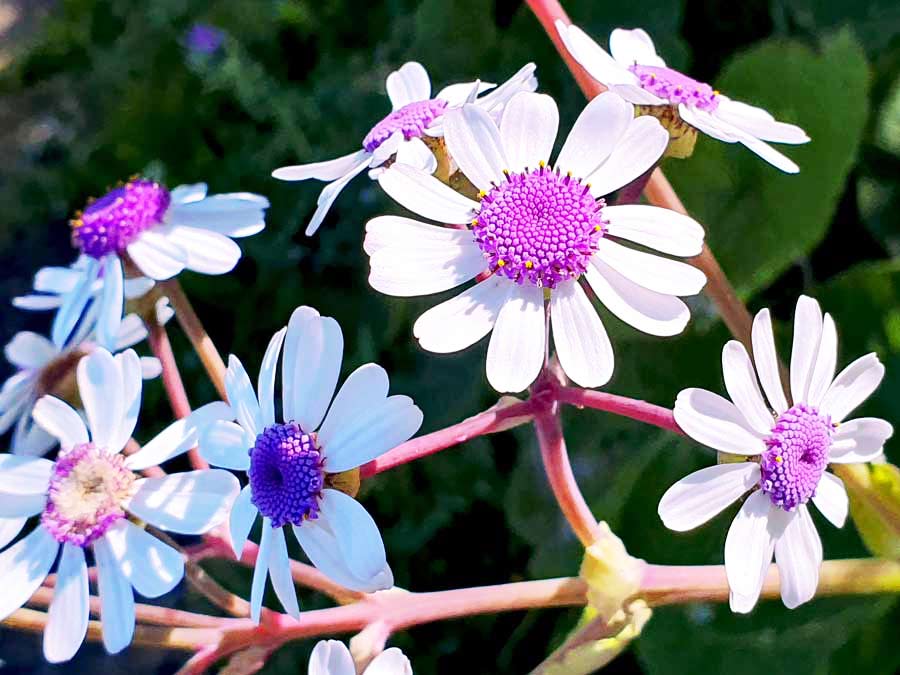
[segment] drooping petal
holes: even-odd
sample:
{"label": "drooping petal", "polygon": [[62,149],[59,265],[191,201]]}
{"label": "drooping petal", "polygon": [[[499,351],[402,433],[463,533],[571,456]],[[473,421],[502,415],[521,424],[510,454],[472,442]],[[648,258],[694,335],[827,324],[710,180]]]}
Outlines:
{"label": "drooping petal", "polygon": [[127,246],[128,255],[145,276],[157,280],[164,280],[174,277],[184,269],[188,260],[188,254],[182,247],[169,240],[160,233],[148,230],[142,233],[140,237]]}
{"label": "drooping petal", "polygon": [[201,432],[198,443],[200,455],[211,465],[232,470],[247,471],[250,466],[250,452],[254,437],[238,424],[225,420],[216,420],[204,428]]}
{"label": "drooping petal", "polygon": [[728,400],[714,393],[702,389],[690,388],[679,392],[674,409],[674,415],[677,423],[693,439],[711,448],[733,454],[749,456],[762,454],[766,448],[763,436],[752,429],[741,412]]}
{"label": "drooping petal", "polygon": [[99,262],[91,257],[81,272],[82,276],[76,285],[62,296],[61,303],[54,317],[51,333],[51,340],[58,347],[63,347],[81,317],[87,304],[92,297],[92,288],[99,272]]}
{"label": "drooping petal", "polygon": [[684,296],[695,295],[701,291],[706,282],[705,274],[694,266],[657,255],[630,248],[604,238],[599,241],[596,255],[618,272],[633,282],[650,290],[667,295]]}
{"label": "drooping petal", "polygon": [[141,361],[134,350],[129,349],[114,356],[121,379],[122,405],[122,416],[118,421],[117,428],[110,440],[107,449],[111,452],[117,452],[123,448],[133,433],[136,425],[140,409],[143,381],[142,374]]}
{"label": "drooping petal", "polygon": [[43,582],[55,560],[59,549],[59,544],[44,527],[37,527],[28,535],[9,548],[0,553],[0,577],[3,581],[4,591],[0,595],[0,622],[25,604]]}
{"label": "drooping petal", "polygon": [[614,59],[625,67],[636,64],[650,66],[665,67],[665,63],[657,54],[652,39],[643,29],[627,29],[615,28],[610,35],[610,51]]}
{"label": "drooping petal", "polygon": [[598,198],[603,197],[633,181],[652,168],[660,159],[668,146],[669,135],[656,118],[649,116],[641,116],[631,121],[624,134],[619,137],[612,151],[603,163],[585,179],[590,185],[591,194]]}
{"label": "drooping petal", "polygon": [[545,353],[545,317],[543,289],[528,284],[514,287],[508,299],[498,313],[489,344],[486,363],[487,379],[496,391],[513,393],[522,391],[535,380],[543,365]]}
{"label": "drooping petal", "polygon": [[594,79],[606,85],[625,83],[633,83],[637,81],[636,77],[624,66],[618,62],[583,31],[575,25],[566,26],[562,21],[556,20],[555,25],[559,34],[567,49],[572,55],[588,72]]}
{"label": "drooping petal", "polygon": [[174,589],[184,576],[184,559],[181,553],[141,528],[126,520],[121,520],[108,530],[105,536],[110,551],[117,562],[122,574],[138,593],[147,598],[157,598]]}
{"label": "drooping petal", "polygon": [[754,318],[752,329],[752,343],[754,359],[760,382],[770,405],[779,416],[789,408],[780,377],[778,357],[776,351],[770,313],[768,309],[762,309]]}
{"label": "drooping petal", "polygon": [[274,334],[270,341],[261,364],[258,378],[257,389],[258,401],[260,406],[262,427],[267,427],[275,423],[275,401],[274,386],[281,349],[287,330],[286,326]]}
{"label": "drooping petal", "polygon": [[317,643],[310,657],[308,669],[308,675],[356,675],[356,668],[349,650],[343,643],[335,640],[324,640]]}
{"label": "drooping petal", "polygon": [[413,675],[412,667],[409,660],[400,649],[394,647],[385,650],[374,659],[364,671],[364,675]]}
{"label": "drooping petal", "polygon": [[395,164],[378,176],[378,182],[387,194],[401,205],[417,214],[438,222],[452,224],[468,224],[479,207],[478,203],[461,195],[429,174],[402,164]]}
{"label": "drooping petal", "polygon": [[753,429],[757,432],[764,435],[769,434],[772,430],[775,420],[764,401],[751,360],[743,344],[735,340],[730,340],[723,349],[722,358],[722,366],[726,388],[731,399]]}
{"label": "drooping petal", "polygon": [[49,340],[45,337],[36,333],[28,331],[21,331],[15,335],[11,341],[4,347],[4,353],[8,361],[18,368],[27,370],[41,368],[59,354],[59,349]]}
{"label": "drooping petal", "polygon": [[161,529],[182,534],[203,534],[226,518],[232,502],[240,490],[238,480],[228,471],[212,469],[173,474],[162,477],[144,478],[136,481],[134,495],[123,506],[138,517]]}
{"label": "drooping petal", "polygon": [[268,576],[270,549],[272,542],[273,529],[269,518],[263,518],[262,530],[257,558],[255,563],[251,585],[250,607],[251,611],[251,618],[254,623],[259,624],[266,581]]}
{"label": "drooping petal", "polygon": [[555,167],[564,172],[570,172],[578,178],[587,178],[610,154],[619,140],[623,136],[634,116],[633,106],[615,94],[604,92],[590,101],[580,114],[570,132],[555,162]]}
{"label": "drooping petal", "polygon": [[185,226],[170,226],[164,231],[167,239],[183,249],[187,255],[185,268],[202,274],[217,275],[224,274],[232,270],[240,259],[242,253],[239,245],[226,235],[210,230]]}
{"label": "drooping petal", "polygon": [[32,412],[33,419],[45,430],[58,439],[62,449],[68,449],[88,442],[88,432],[79,414],[67,404],[58,398],[49,395],[43,397],[36,402]]}
{"label": "drooping petal", "polygon": [[501,112],[503,108],[513,96],[522,91],[534,92],[537,88],[537,80],[534,74],[536,67],[534,63],[528,63],[522,67],[511,77],[491,91],[477,99],[474,103],[486,111],[495,116]]}
{"label": "drooping petal", "polygon": [[549,95],[527,92],[521,92],[513,97],[505,107],[500,124],[500,134],[503,150],[509,163],[504,168],[514,172],[522,172],[527,168],[536,169],[540,162],[547,162],[554,145],[559,124],[559,113],[556,103]]}
{"label": "drooping petal", "polygon": [[106,349],[99,348],[79,361],[76,374],[79,392],[87,416],[91,439],[98,447],[110,448],[117,435],[118,430],[124,411],[124,394],[120,370],[113,356]]}
{"label": "drooping petal", "polygon": [[104,647],[111,654],[117,654],[131,643],[134,633],[135,617],[134,598],[131,584],[122,572],[106,539],[101,537],[93,543],[93,551],[98,570],[98,585],[101,607],[102,634]]}
{"label": "drooping petal", "polygon": [[487,112],[476,105],[468,104],[449,111],[444,116],[444,136],[449,152],[467,178],[478,188],[486,192],[491,190],[493,184],[503,179],[503,170],[509,168],[509,161],[506,156],[498,128]]}
{"label": "drooping petal", "polygon": [[136,314],[131,313],[123,317],[111,351],[117,352],[131,347],[145,339],[148,335],[148,331],[142,319]]}
{"label": "drooping petal", "polygon": [[836,327],[832,315],[825,313],[823,320],[822,332],[815,361],[812,368],[806,401],[809,405],[818,406],[833,381],[836,368],[838,347]]}
{"label": "drooping petal", "polygon": [[802,144],[810,141],[809,137],[803,129],[795,125],[779,122],[765,110],[719,95],[715,116],[728,124],[764,141],[791,144]]}
{"label": "drooping petal", "polygon": [[821,310],[817,301],[807,296],[801,296],[798,300],[795,313],[793,338],[790,367],[791,394],[795,404],[807,401],[810,380],[822,334],[823,319]]}
{"label": "drooping petal", "polygon": [[553,340],[560,363],[567,376],[582,387],[597,387],[606,384],[612,376],[614,367],[613,349],[607,333],[595,308],[577,281],[570,281],[561,284],[550,293],[550,317]]}
{"label": "drooping petal", "polygon": [[658,507],[658,513],[666,527],[675,531],[688,531],[708,521],[733,503],[759,483],[760,477],[759,465],[754,462],[720,464],[702,469],[690,474],[670,487],[663,496]]}
{"label": "drooping petal", "polygon": [[264,425],[262,419],[262,415],[255,391],[248,375],[239,358],[232,354],[229,358],[225,381],[226,390],[231,408],[239,424],[247,431],[255,436],[263,431]]}
{"label": "drooping petal", "polygon": [[313,179],[330,182],[342,177],[351,171],[362,162],[370,157],[370,153],[365,150],[360,150],[353,153],[331,160],[314,163],[283,167],[273,171],[272,176],[277,179],[287,181],[298,181]]}
{"label": "drooping petal", "polygon": [[819,511],[836,527],[841,528],[845,523],[849,510],[849,498],[842,480],[833,474],[825,472],[822,476],[812,499]]}
{"label": "drooping petal", "polygon": [[821,413],[830,415],[833,422],[842,422],[846,416],[867,399],[875,390],[883,378],[885,371],[876,354],[872,353],[857,359],[845,368],[835,379],[823,397],[819,408]]}
{"label": "drooping petal", "polygon": [[868,462],[873,460],[883,453],[883,445],[893,434],[893,426],[886,421],[878,418],[856,418],[842,423],[837,429],[829,453],[829,462],[838,463],[851,463]]}
{"label": "drooping petal", "polygon": [[782,601],[791,610],[813,598],[818,584],[819,572],[823,557],[822,544],[806,505],[801,505],[788,521],[786,528],[775,544],[775,558],[779,570]]}
{"label": "drooping petal", "polygon": [[43,637],[43,652],[46,660],[52,663],[59,663],[70,660],[75,654],[82,643],[87,631],[89,616],[89,599],[88,572],[83,550],[79,547],[69,544],[64,544],[57,572],[57,579],[48,613],[47,623]]}
{"label": "drooping petal", "polygon": [[0,493],[19,496],[42,495],[47,492],[51,473],[54,465],[51,461],[41,458],[7,454],[0,454]]}
{"label": "drooping petal", "polygon": [[269,201],[263,196],[245,192],[217,194],[185,204],[173,205],[167,214],[166,222],[172,225],[203,229],[230,237],[239,238],[253,235],[263,230],[265,226],[265,211],[269,206]]}
{"label": "drooping petal", "polygon": [[243,488],[234,502],[229,517],[229,532],[236,559],[240,559],[243,550],[259,511],[252,502],[252,491],[249,484]]}
{"label": "drooping petal", "polygon": [[406,165],[430,175],[434,173],[437,169],[437,161],[433,153],[425,143],[419,138],[413,137],[401,143],[396,153],[395,158],[395,163]]}
{"label": "drooping petal", "polygon": [[419,62],[407,62],[397,70],[389,74],[386,80],[386,89],[394,110],[414,102],[428,100],[431,96],[431,85],[429,77],[424,67]]}
{"label": "drooping petal", "polygon": [[691,257],[699,254],[702,249],[704,234],[702,226],[690,217],[667,209],[644,205],[605,206],[602,213],[609,223],[608,231],[610,235],[631,241],[667,254],[683,257]]}
{"label": "drooping petal", "polygon": [[757,490],[747,498],[731,525],[726,538],[724,555],[726,572],[731,593],[730,603],[732,611],[740,613],[747,613],[754,607],[758,599],[765,576],[775,548],[775,541],[780,534],[774,519],[770,517],[775,508],[765,493]]}
{"label": "drooping petal", "polygon": [[269,574],[274,590],[286,613],[295,619],[299,619],[300,610],[292,575],[283,528],[272,529],[268,561]]}
{"label": "drooping petal", "polygon": [[124,274],[121,262],[117,256],[110,255],[105,257],[102,263],[103,274],[102,278],[103,282],[96,325],[96,332],[98,343],[108,349],[114,349],[117,341],[124,308]]}
{"label": "drooping petal", "polygon": [[185,204],[200,201],[206,197],[208,187],[206,183],[197,183],[193,184],[186,184],[178,186],[170,191],[170,196],[171,204],[176,205]]}

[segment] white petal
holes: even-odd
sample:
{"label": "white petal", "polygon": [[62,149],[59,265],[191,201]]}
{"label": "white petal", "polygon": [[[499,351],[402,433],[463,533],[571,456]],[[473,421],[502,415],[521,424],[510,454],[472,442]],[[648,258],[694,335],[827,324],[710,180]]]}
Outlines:
{"label": "white petal", "polygon": [[61,300],[60,296],[30,295],[14,297],[12,300],[12,305],[19,309],[34,311],[40,311],[53,309],[57,309],[61,304]]}
{"label": "white petal", "polygon": [[357,578],[363,580],[372,580],[379,577],[386,564],[386,556],[382,538],[375,522],[365,509],[352,497],[333,489],[325,489],[320,504],[320,519],[324,519],[335,536],[339,552],[348,570]]}
{"label": "white petal", "polygon": [[158,232],[148,230],[142,233],[140,237],[127,246],[127,252],[135,264],[147,277],[157,280],[164,280],[175,276],[185,268],[188,262],[188,254],[181,246],[176,244]]}
{"label": "white petal", "polygon": [[133,346],[147,337],[148,331],[141,317],[133,313],[122,317],[111,351],[120,351]]}
{"label": "white petal", "polygon": [[567,376],[581,387],[597,387],[606,384],[611,378],[614,367],[614,355],[608,335],[596,310],[577,281],[570,281],[561,284],[550,292],[550,315],[553,340],[560,363]]}
{"label": "white petal", "polygon": [[595,255],[586,271],[586,278],[600,301],[613,313],[623,321],[645,333],[660,336],[669,336],[681,333],[689,320],[691,314],[686,304],[675,296],[661,294],[638,285],[621,275]]}
{"label": "white petal", "polygon": [[173,189],[170,194],[170,198],[173,205],[178,204],[184,204],[199,201],[205,198],[207,193],[207,183],[197,183],[195,184],[189,184],[181,185]]}
{"label": "white petal", "polygon": [[795,310],[794,329],[790,367],[790,374],[791,392],[794,404],[807,402],[807,395],[811,376],[821,338],[823,321],[821,310],[817,301],[807,296],[800,296]]}
{"label": "white petal", "polygon": [[252,502],[252,491],[249,484],[243,488],[233,504],[229,517],[229,531],[232,547],[236,558],[240,559],[242,552],[259,511]]}
{"label": "white petal", "polygon": [[473,241],[472,234],[468,230],[434,225],[408,218],[393,216],[379,216],[368,221],[366,225],[366,234],[363,247],[368,255],[372,256],[387,248],[405,250],[411,258],[419,251],[436,252],[451,248],[460,248],[464,243]]}
{"label": "white petal", "polygon": [[279,168],[272,172],[272,176],[277,179],[287,181],[298,181],[310,179],[315,179],[329,182],[342,177],[354,169],[363,161],[370,157],[370,153],[365,150],[361,150],[335,159],[320,162]]}
{"label": "white petal", "polygon": [[586,178],[609,156],[620,139],[625,133],[634,117],[634,107],[617,95],[609,92],[604,92],[590,101],[578,117],[567,138],[554,165],[563,172],[570,172],[578,178]]}
{"label": "white petal", "polygon": [[760,477],[759,465],[755,462],[719,464],[699,470],[680,480],[670,487],[663,496],[658,507],[658,513],[666,527],[675,531],[688,531],[710,520],[759,483]]}
{"label": "white petal", "polygon": [[262,432],[264,427],[260,407],[253,386],[247,373],[237,356],[231,354],[229,358],[225,383],[230,405],[239,424],[246,430],[254,436]]}
{"label": "white petal", "polygon": [[753,354],[757,372],[762,386],[770,405],[779,416],[789,408],[781,381],[778,357],[776,351],[770,313],[768,309],[762,309],[754,318],[752,329],[752,340]]}
{"label": "white petal", "polygon": [[140,360],[135,351],[130,349],[116,355],[114,359],[121,378],[122,406],[122,415],[118,422],[116,431],[111,438],[106,449],[112,452],[116,452],[122,449],[132,435],[139,415],[143,381]]}
{"label": "white petal", "polygon": [[555,23],[558,32],[567,49],[572,55],[588,72],[595,79],[605,85],[636,82],[636,77],[624,66],[615,60],[581,29],[574,25],[567,26],[558,19]]}
{"label": "white petal", "polygon": [[155,281],[146,277],[136,277],[124,280],[123,287],[124,295],[126,300],[131,300],[141,298],[155,286]]}
{"label": "white petal", "polygon": [[160,376],[162,371],[162,366],[160,360],[154,357],[140,357],[140,362],[141,376],[143,380],[149,380],[154,379]]}
{"label": "white petal", "polygon": [[36,402],[32,414],[33,419],[45,430],[58,439],[62,449],[68,449],[88,442],[88,432],[79,414],[66,403],[52,396],[44,396]]}
{"label": "white petal", "polygon": [[36,515],[45,509],[47,501],[47,494],[18,494],[2,491],[0,494],[0,518],[6,519],[11,518],[27,518]]}
{"label": "white petal", "polygon": [[303,306],[296,309],[290,319],[284,345],[282,377],[284,420],[295,421],[308,432],[319,426],[331,401],[339,375],[343,352],[343,337],[340,327],[332,317],[321,317],[315,309]]}
{"label": "white petal", "polygon": [[0,621],[5,619],[24,604],[44,581],[57,556],[59,544],[44,528],[39,526],[28,535],[9,548],[0,553],[0,573],[4,586],[4,592],[0,594]]}
{"label": "white petal", "polygon": [[[490,340],[487,354],[486,367],[488,381],[498,392],[521,392],[535,380],[543,365],[545,354],[545,318],[543,289],[529,284],[513,287],[508,299],[499,311]],[[507,281],[511,286],[515,282]]]}
{"label": "white petal", "polygon": [[703,246],[704,232],[701,225],[688,216],[666,209],[644,205],[606,206],[601,213],[609,222],[609,234],[640,244],[667,254],[684,257],[691,257],[699,254]]}
{"label": "white petal", "polygon": [[386,89],[394,110],[398,109],[410,103],[431,99],[431,85],[429,77],[424,67],[419,62],[407,62],[399,69],[389,74],[386,80]]}
{"label": "white petal", "polygon": [[702,389],[690,388],[680,392],[676,400],[674,415],[677,423],[693,439],[711,448],[734,454],[750,456],[762,454],[767,449],[762,435],[753,431],[740,411],[728,400],[711,392]]}
{"label": "white petal", "polygon": [[317,643],[311,655],[308,670],[308,675],[356,675],[356,668],[349,650],[343,643],[335,640],[323,641]]}
{"label": "white petal", "polygon": [[808,143],[810,139],[803,129],[797,126],[777,121],[773,116],[763,109],[721,96],[714,115],[721,120],[761,140],[780,143],[795,144]]}
{"label": "white petal", "polygon": [[432,308],[421,315],[413,326],[413,332],[422,348],[435,353],[452,353],[466,348],[479,341],[491,331],[501,308],[515,287],[506,280],[496,274],[475,285],[459,295]]}
{"label": "white petal", "polygon": [[45,495],[48,489],[50,477],[54,463],[46,459],[7,454],[0,454],[0,493],[19,496],[38,495]]}
{"label": "white petal", "polygon": [[433,153],[421,139],[413,137],[400,144],[395,157],[395,162],[401,164],[410,166],[427,174],[433,174],[437,169],[437,161]]}
{"label": "white petal", "polygon": [[254,235],[265,228],[265,209],[269,207],[269,202],[265,197],[251,193],[239,192],[212,195],[204,199],[186,204],[174,205],[167,214],[166,223],[173,225],[204,229],[230,237],[238,238]]}
{"label": "white petal", "polygon": [[429,174],[402,164],[395,164],[379,175],[378,182],[387,194],[404,207],[424,217],[440,222],[452,224],[468,224],[479,207],[478,203],[461,195]]}
{"label": "white petal", "polygon": [[184,558],[178,551],[141,528],[126,520],[121,520],[108,530],[105,536],[111,552],[116,560],[121,572],[138,593],[147,598],[157,598],[173,590],[184,576]]}
{"label": "white petal", "polygon": [[201,432],[199,440],[199,450],[202,457],[211,465],[234,470],[247,471],[250,466],[250,452],[252,435],[247,432],[244,428],[230,421],[222,420],[217,420],[205,427]]}
{"label": "white petal", "polygon": [[251,586],[250,604],[251,608],[251,618],[254,623],[259,624],[269,565],[269,555],[272,539],[273,530],[269,519],[264,517],[257,558],[254,568]]}
{"label": "white petal", "polygon": [[18,517],[16,518],[0,518],[0,549],[5,547],[19,535],[27,521],[27,517]]}
{"label": "white petal", "polygon": [[547,163],[555,141],[559,123],[559,113],[555,101],[548,95],[526,92],[522,92],[513,97],[505,107],[500,124],[500,137],[508,162],[505,168],[513,172],[520,172],[527,168],[536,169],[541,161]]}
{"label": "white petal", "polygon": [[494,183],[503,179],[503,170],[508,168],[509,164],[497,126],[486,111],[475,105],[466,105],[449,111],[444,116],[444,135],[448,150],[466,177],[480,190],[489,191]]}
{"label": "white petal", "polygon": [[229,406],[222,402],[212,402],[194,410],[188,417],[174,422],[134,454],[125,459],[125,466],[134,471],[138,471],[163,464],[170,459],[186,452],[197,445],[200,436],[206,428],[217,420],[232,419],[233,415]]}
{"label": "white petal", "polygon": [[731,607],[733,611],[744,613],[749,612],[757,602],[763,582],[774,552],[775,540],[780,532],[770,516],[774,509],[767,495],[759,490],[748,497],[729,528],[725,544],[725,567],[731,593]]}
{"label": "white petal", "polygon": [[830,415],[833,422],[841,422],[851,412],[869,397],[879,385],[885,373],[885,368],[879,361],[877,355],[872,353],[859,358],[846,367],[835,379],[824,396],[819,407],[821,413]]}
{"label": "white petal", "polygon": [[214,275],[224,274],[232,270],[241,257],[241,249],[233,240],[221,233],[195,227],[171,226],[164,231],[167,239],[183,249],[187,255],[185,267],[199,273]]}
{"label": "white petal", "polygon": [[611,153],[595,171],[584,179],[590,185],[591,193],[598,199],[628,184],[652,168],[660,160],[668,145],[669,135],[656,118],[651,116],[641,116],[631,121],[623,135],[619,137]]}
{"label": "white petal", "polygon": [[772,431],[775,419],[766,405],[759,387],[753,365],[743,344],[735,340],[730,340],[723,349],[722,358],[722,365],[726,388],[731,399],[753,429],[761,434],[766,435]]}
{"label": "white petal", "polygon": [[98,587],[101,605],[102,634],[104,647],[111,654],[118,653],[131,643],[134,631],[135,619],[134,597],[131,585],[122,572],[106,539],[101,537],[93,545],[93,551],[98,570]]}
{"label": "white petal", "polygon": [[486,269],[487,265],[484,255],[467,231],[459,231],[468,236],[461,237],[458,244],[448,242],[442,248],[389,246],[379,249],[370,259],[371,269],[368,282],[374,289],[386,294],[401,297],[409,297],[432,294],[453,288],[475,277]]}
{"label": "white petal", "polygon": [[89,616],[89,599],[88,574],[83,549],[66,543],[62,548],[62,553],[57,572],[57,579],[48,613],[47,625],[43,637],[43,650],[46,660],[52,663],[66,662],[73,657],[82,643],[87,631]]}
{"label": "white petal", "polygon": [[635,64],[651,66],[665,67],[665,63],[657,54],[651,38],[643,29],[634,29],[630,30],[618,28],[613,30],[610,36],[610,52],[617,62],[627,67]]}
{"label": "white petal", "polygon": [[818,586],[819,571],[823,557],[823,551],[821,541],[814,524],[805,505],[800,505],[789,521],[782,535],[778,539],[775,546],[775,556],[779,571],[782,600],[787,608],[792,609],[812,599]]}
{"label": "white petal", "polygon": [[275,417],[274,386],[282,344],[287,330],[286,326],[274,334],[269,343],[260,368],[257,387],[258,401],[260,406],[262,427],[266,427],[275,423]]}
{"label": "white petal", "polygon": [[395,647],[387,649],[377,656],[369,665],[364,672],[364,675],[412,675],[412,667],[409,660],[400,649]]}
{"label": "white petal", "polygon": [[474,89],[477,96],[498,86],[493,83],[484,82],[480,81],[458,83],[446,86],[437,93],[433,98],[444,100],[451,106],[462,105],[469,97],[470,94]]}
{"label": "white petal", "polygon": [[226,518],[232,502],[240,490],[239,481],[231,474],[222,470],[211,469],[173,474],[162,477],[138,479],[134,494],[124,507],[138,517],[161,529],[182,534],[203,534]]}
{"label": "white petal", "polygon": [[80,257],[71,267],[44,267],[36,271],[33,282],[33,287],[35,291],[60,295],[64,294],[72,290],[80,281],[82,277],[81,271],[83,262]]}
{"label": "white petal", "polygon": [[728,143],[738,143],[739,137],[736,129],[724,123],[711,113],[682,103],[678,105],[679,114],[683,121],[715,139]]}
{"label": "white petal", "polygon": [[274,590],[286,613],[295,619],[299,619],[300,610],[291,572],[290,561],[288,554],[283,528],[272,529],[268,563],[269,573]]}
{"label": "white petal", "polygon": [[494,89],[476,100],[475,104],[493,115],[500,113],[503,107],[513,96],[522,91],[534,92],[537,87],[537,80],[534,74],[536,67],[534,63],[528,63],[518,70],[514,75]]}
{"label": "white petal", "polygon": [[13,338],[4,348],[4,354],[9,362],[20,369],[40,369],[59,354],[59,349],[49,340],[45,337],[36,333],[28,331],[23,331],[16,334]]}
{"label": "white petal", "polygon": [[604,238],[598,242],[597,255],[607,264],[621,274],[635,283],[650,290],[667,295],[684,296],[695,295],[701,291],[706,282],[705,274],[694,266],[657,255],[626,247],[611,240]]}
{"label": "white petal", "polygon": [[58,444],[57,439],[45,431],[31,420],[23,416],[16,425],[11,444],[11,452],[18,455],[35,456],[42,456]]}
{"label": "white petal", "polygon": [[883,445],[893,434],[893,427],[884,420],[876,418],[858,418],[841,423],[836,432],[829,453],[829,462],[840,463],[851,463],[868,462],[873,460],[883,453]]}
{"label": "white petal", "polygon": [[809,385],[806,400],[812,406],[818,406],[834,378],[837,360],[837,335],[834,321],[830,314],[824,314],[821,337],[818,347],[815,361],[812,367]]}
{"label": "white petal", "polygon": [[644,89],[639,84],[635,76],[632,83],[613,84],[609,88],[610,91],[620,96],[625,100],[634,105],[670,105],[667,99],[659,97]]}
{"label": "white petal", "polygon": [[849,500],[847,492],[841,479],[833,474],[825,472],[822,476],[812,499],[818,509],[834,526],[839,528],[843,527],[849,512]]}
{"label": "white petal", "polygon": [[64,344],[81,317],[87,303],[92,297],[92,288],[99,272],[99,262],[91,257],[82,272],[81,278],[77,284],[62,297],[59,309],[54,317],[51,333],[51,338],[54,344],[60,347]]}
{"label": "white petal", "polygon": [[121,263],[117,256],[107,256],[103,261],[103,285],[99,303],[96,331],[98,341],[100,345],[108,349],[114,349],[118,338],[124,307],[124,275]]}
{"label": "white petal", "polygon": [[370,162],[368,155],[361,159],[357,165],[351,169],[348,173],[325,186],[317,199],[317,209],[309,223],[305,231],[306,236],[313,236],[324,220],[334,201],[347,184],[355,177],[369,166]]}

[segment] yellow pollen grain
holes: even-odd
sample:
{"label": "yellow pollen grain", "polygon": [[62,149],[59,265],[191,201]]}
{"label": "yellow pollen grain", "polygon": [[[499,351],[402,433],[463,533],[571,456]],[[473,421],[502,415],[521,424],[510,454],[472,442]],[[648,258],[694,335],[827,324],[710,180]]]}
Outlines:
{"label": "yellow pollen grain", "polygon": [[483,199],[486,195],[487,193],[483,190],[479,190],[477,197],[479,200]]}
{"label": "yellow pollen grain", "polygon": [[506,262],[502,259],[497,262],[498,267],[504,267],[506,264]]}
{"label": "yellow pollen grain", "polygon": [[526,261],[525,263],[525,267],[528,269],[532,269],[533,267],[534,266],[532,261]]}
{"label": "yellow pollen grain", "polygon": [[780,464],[784,461],[783,460],[782,456],[776,456],[775,459],[776,463]]}

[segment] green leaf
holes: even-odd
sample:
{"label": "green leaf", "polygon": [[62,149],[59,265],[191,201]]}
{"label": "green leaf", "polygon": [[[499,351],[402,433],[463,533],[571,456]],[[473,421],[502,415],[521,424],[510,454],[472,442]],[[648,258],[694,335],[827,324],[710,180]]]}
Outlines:
{"label": "green leaf", "polygon": [[855,525],[868,549],[877,556],[895,559],[900,559],[900,470],[896,465],[886,464],[857,464],[834,467],[835,472],[843,481],[849,493],[851,513]]}

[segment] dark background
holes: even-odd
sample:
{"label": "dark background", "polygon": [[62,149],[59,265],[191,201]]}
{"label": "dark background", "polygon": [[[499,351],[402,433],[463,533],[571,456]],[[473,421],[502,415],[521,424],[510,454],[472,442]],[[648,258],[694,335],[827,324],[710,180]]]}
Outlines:
{"label": "dark background", "polygon": [[[562,139],[585,102],[531,13],[518,0],[392,0],[388,2],[269,0],[67,0],[0,0],[0,287],[5,298],[25,292],[38,266],[71,262],[67,219],[88,197],[139,171],[173,185],[206,180],[212,192],[250,190],[271,198],[267,230],[241,244],[246,255],[229,277],[181,276],[184,285],[221,352],[235,352],[255,374],[268,339],[298,304],[310,304],[340,320],[346,339],[344,374],[373,359],[389,369],[393,391],[411,394],[425,412],[424,433],[457,421],[490,405],[496,398],[483,376],[486,342],[457,355],[438,356],[419,351],[410,334],[414,318],[438,299],[392,299],[370,290],[361,242],[367,218],[400,211],[363,176],[343,192],[316,238],[302,236],[322,184],[276,182],[268,174],[281,165],[329,159],[355,150],[368,129],[389,111],[383,78],[408,59],[422,61],[435,86],[477,78],[500,82],[529,60],[537,62],[540,86],[560,103]],[[605,46],[611,28],[643,26],[670,64],[806,129],[813,143],[785,151],[802,166],[799,176],[786,176],[741,148],[702,138],[691,161],[669,160],[664,167],[691,212],[707,227],[709,242],[752,311],[769,305],[779,320],[789,321],[799,292],[814,294],[837,319],[842,364],[875,349],[889,369],[883,387],[860,412],[900,421],[900,230],[897,217],[900,150],[900,6],[894,0],[615,2],[565,2],[571,17]],[[364,484],[361,498],[381,527],[399,587],[430,590],[577,573],[580,554],[545,485],[531,429],[526,427],[463,445]],[[895,672],[900,665],[896,641],[900,607],[892,597],[819,600],[792,612],[775,602],[762,603],[751,616],[732,616],[726,606],[705,604],[658,610],[633,648],[609,667],[610,673],[758,673],[804,675]],[[660,563],[721,563],[724,537],[733,509],[692,534],[667,533],[656,515],[656,503],[670,483],[713,460],[699,445],[597,412],[568,410],[564,419],[575,473],[596,515],[609,522],[635,555]],[[535,666],[578,620],[575,610],[513,614],[422,626],[391,640],[411,657],[416,673],[522,673]],[[617,369],[609,390],[669,406],[681,388],[701,385],[721,392],[720,351],[728,336],[707,300],[697,297],[689,332],[672,340],[644,337],[601,310],[615,342]],[[66,667],[43,664],[39,638],[0,631],[0,672],[174,672],[185,656],[135,648],[111,659],[90,644]],[[198,361],[174,326],[171,332],[192,403],[199,405],[215,397]],[[137,439],[145,441],[172,419],[159,382],[148,383]],[[852,524],[838,532],[816,514],[828,558],[866,555]],[[221,27],[227,39],[213,55],[188,50],[185,35],[196,21]],[[312,641],[289,645],[273,657],[265,673],[303,673]],[[3,341],[20,329],[47,330],[50,318],[3,307]],[[250,573],[224,563],[210,569],[237,592],[248,593]],[[199,612],[210,609],[183,586],[164,600]],[[787,357],[791,325],[782,322],[778,339]],[[301,589],[304,608],[323,606],[322,600]],[[900,458],[893,440],[888,458]]]}

